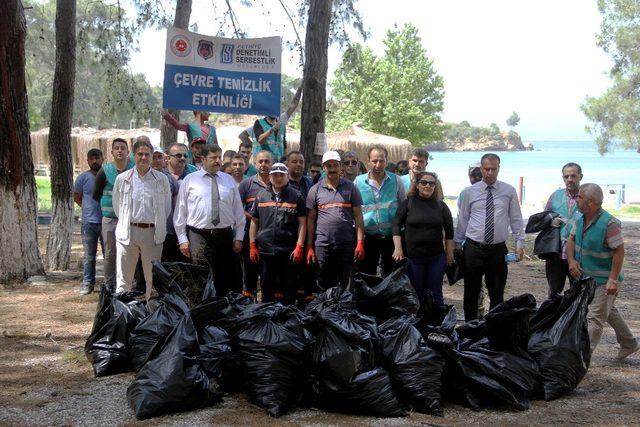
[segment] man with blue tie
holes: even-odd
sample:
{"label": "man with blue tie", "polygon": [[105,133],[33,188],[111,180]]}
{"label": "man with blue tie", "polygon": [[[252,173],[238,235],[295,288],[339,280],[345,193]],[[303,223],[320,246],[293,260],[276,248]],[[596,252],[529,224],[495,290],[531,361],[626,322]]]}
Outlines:
{"label": "man with blue tie", "polygon": [[508,252],[506,244],[509,226],[515,238],[517,261],[523,260],[524,254],[524,239],[523,220],[516,192],[514,187],[497,179],[500,168],[500,158],[495,154],[489,153],[482,156],[481,160],[482,180],[465,189],[461,194],[462,201],[459,208],[457,225],[454,238],[458,246],[465,240],[464,257],[464,304],[465,320],[469,321],[478,318],[478,297],[484,276],[490,299],[490,308],[502,303],[508,270],[505,256]]}

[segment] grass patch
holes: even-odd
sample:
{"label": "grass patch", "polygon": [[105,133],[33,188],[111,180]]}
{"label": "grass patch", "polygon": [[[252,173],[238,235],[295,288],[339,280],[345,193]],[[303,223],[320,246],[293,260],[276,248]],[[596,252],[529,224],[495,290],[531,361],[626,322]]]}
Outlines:
{"label": "grass patch", "polygon": [[37,194],[38,212],[51,212],[52,205],[51,198],[51,183],[49,177],[35,177],[36,181],[37,190]]}
{"label": "grass patch", "polygon": [[85,359],[85,356],[83,350],[71,349],[63,352],[61,356],[62,360],[69,363],[73,363],[77,364],[84,363]]}
{"label": "grass patch", "polygon": [[636,218],[640,219],[640,206],[634,205],[628,205],[621,208],[622,209],[612,210],[608,211],[613,215],[617,217],[632,218]]}

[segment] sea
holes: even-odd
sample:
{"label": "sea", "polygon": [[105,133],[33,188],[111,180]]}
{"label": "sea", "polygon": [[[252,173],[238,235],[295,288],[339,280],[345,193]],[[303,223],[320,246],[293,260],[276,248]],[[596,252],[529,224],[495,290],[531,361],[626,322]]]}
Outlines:
{"label": "sea", "polygon": [[[562,166],[570,161],[581,165],[583,172],[583,183],[591,182],[599,184],[605,191],[605,204],[611,206],[618,204],[618,199],[625,203],[640,203],[640,154],[633,150],[616,149],[604,155],[600,155],[594,141],[526,141],[534,146],[534,151],[497,152],[501,159],[501,165],[498,179],[518,188],[520,177],[523,177],[523,204],[542,209],[552,191],[564,186],[561,174]],[[457,197],[461,190],[469,185],[467,173],[469,165],[479,161],[484,152],[432,152],[427,169],[436,172],[443,185],[444,192],[447,197]]]}

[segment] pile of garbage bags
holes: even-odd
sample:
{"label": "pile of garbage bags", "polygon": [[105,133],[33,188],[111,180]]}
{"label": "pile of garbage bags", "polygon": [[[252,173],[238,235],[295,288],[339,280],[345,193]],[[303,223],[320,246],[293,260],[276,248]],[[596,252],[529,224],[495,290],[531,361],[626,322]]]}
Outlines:
{"label": "pile of garbage bags", "polygon": [[92,364],[96,377],[134,371],[136,376],[126,392],[128,401],[138,419],[210,406],[220,402],[227,393],[245,391],[252,403],[264,408],[268,415],[278,417],[299,406],[310,406],[329,411],[383,417],[403,417],[412,411],[443,416],[446,402],[458,402],[473,409],[492,408],[527,410],[534,399],[552,400],[571,392],[581,381],[589,366],[590,358],[586,312],[596,284],[591,278],[574,283],[564,294],[545,301],[537,309],[534,297],[529,294],[514,297],[493,308],[483,319],[460,324],[453,306],[436,306],[430,298],[420,302],[408,279],[404,265],[386,278],[357,274],[353,282],[353,293],[336,287],[316,295],[304,311],[275,302],[258,304],[240,294],[216,295],[212,276],[201,268],[181,263],[155,264],[153,272],[159,296],[145,303],[141,293],[112,294],[108,289],[102,289],[92,331],[85,345],[86,356]]}

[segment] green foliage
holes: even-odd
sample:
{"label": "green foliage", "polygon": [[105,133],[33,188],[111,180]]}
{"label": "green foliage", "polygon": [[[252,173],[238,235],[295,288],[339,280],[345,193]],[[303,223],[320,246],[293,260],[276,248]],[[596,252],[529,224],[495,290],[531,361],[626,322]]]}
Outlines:
{"label": "green foliage", "polygon": [[384,43],[386,47],[384,56],[376,57],[370,49],[359,44],[352,45],[344,54],[342,63],[336,72],[331,86],[334,99],[329,102],[330,113],[327,119],[328,130],[336,130],[350,127],[355,122],[361,122],[366,129],[376,132],[410,140],[414,143],[422,143],[439,139],[443,133],[440,116],[443,109],[444,90],[442,77],[437,74],[433,67],[433,61],[428,58],[416,28],[409,23],[402,28],[388,31]]}
{"label": "green foliage", "polygon": [[507,118],[506,123],[509,127],[513,127],[517,126],[520,120],[520,118],[516,112],[515,111]]}
{"label": "green foliage", "polygon": [[459,123],[446,123],[444,126],[443,135],[445,140],[450,141],[460,141],[469,140],[477,142],[482,138],[486,137],[498,141],[502,141],[503,137],[498,129],[496,130],[497,126],[494,122],[490,127],[475,127],[470,125],[466,120]]}
{"label": "green foliage", "polygon": [[598,97],[587,97],[580,107],[592,124],[585,129],[595,137],[600,153],[604,154],[619,141],[625,148],[636,148],[640,153],[640,52],[638,48],[640,41],[640,4],[635,0],[598,0],[598,6],[603,18],[600,31],[597,37],[597,43],[612,59],[614,64],[609,73],[613,84],[605,93]]}
{"label": "green foliage", "polygon": [[[73,126],[88,125],[98,127],[128,127],[132,118],[141,126],[160,106],[161,90],[149,86],[142,74],[132,75],[128,67],[129,56],[138,30],[124,16],[123,10],[116,4],[90,0],[78,0],[77,11],[77,59],[73,119]],[[55,0],[41,2],[27,0],[25,13],[28,27],[26,46],[26,68],[30,126],[33,130],[48,126],[51,106],[51,86],[55,64]]]}

